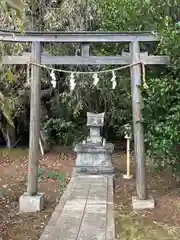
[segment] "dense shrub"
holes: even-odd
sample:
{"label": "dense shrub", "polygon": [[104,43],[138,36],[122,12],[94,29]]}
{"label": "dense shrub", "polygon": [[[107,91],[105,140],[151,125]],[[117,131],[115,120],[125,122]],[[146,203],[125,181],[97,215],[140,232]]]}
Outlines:
{"label": "dense shrub", "polygon": [[144,99],[143,111],[145,130],[147,148],[147,152],[150,156],[153,161],[156,168],[160,170],[170,165],[175,174],[180,174],[180,83],[179,79],[174,78],[170,76],[165,76],[158,79],[149,79],[148,84],[149,88],[143,93]]}
{"label": "dense shrub", "polygon": [[44,130],[49,139],[50,143],[54,144],[63,145],[71,145],[75,142],[81,141],[84,137],[86,133],[86,128],[85,130],[84,126],[80,126],[76,123],[71,121],[67,121],[63,119],[59,118],[53,119],[54,118],[50,118],[49,120],[44,123]]}

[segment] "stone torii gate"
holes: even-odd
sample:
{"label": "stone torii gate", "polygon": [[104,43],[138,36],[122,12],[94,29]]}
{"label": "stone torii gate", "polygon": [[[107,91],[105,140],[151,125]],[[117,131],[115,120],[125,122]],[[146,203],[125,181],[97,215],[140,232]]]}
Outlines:
{"label": "stone torii gate", "polygon": [[[135,64],[130,67],[131,73],[132,104],[133,116],[133,123],[135,147],[136,165],[136,183],[137,197],[133,199],[133,208],[139,208],[139,203],[141,208],[147,208],[155,206],[153,200],[148,197],[146,182],[145,157],[143,127],[140,107],[141,103],[141,93],[139,87],[141,84],[141,65],[136,63],[142,62],[144,65],[169,64],[169,56],[148,56],[148,53],[145,54],[140,52],[139,42],[144,42],[159,41],[158,37],[149,32],[49,32],[45,33],[33,32],[26,32],[22,34],[17,32],[4,32],[0,31],[0,41],[11,42],[31,42],[32,44],[31,53],[25,53],[21,56],[3,56],[2,59],[3,64],[29,64],[30,61],[38,65],[32,65],[31,78],[31,97],[30,130],[29,155],[28,185],[27,189],[27,193],[20,197],[20,212],[30,212],[42,210],[43,205],[43,194],[38,193],[37,169],[39,158],[39,145],[40,123],[40,114],[39,116],[40,102],[41,70],[38,64],[75,65],[122,65]],[[98,42],[110,43],[124,42],[129,43],[130,49],[130,53],[125,53],[120,56],[89,56],[89,44]],[[81,56],[51,56],[41,53],[41,42],[58,43],[81,43]],[[151,200],[151,206],[147,204]]]}

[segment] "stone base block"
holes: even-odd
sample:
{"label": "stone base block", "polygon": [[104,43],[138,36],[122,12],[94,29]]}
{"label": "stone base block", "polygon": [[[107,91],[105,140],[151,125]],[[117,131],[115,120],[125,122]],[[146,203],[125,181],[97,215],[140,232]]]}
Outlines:
{"label": "stone base block", "polygon": [[38,194],[34,196],[30,196],[26,193],[24,193],[21,197],[20,195],[19,202],[19,212],[22,213],[29,212],[29,213],[33,212],[37,212],[43,210],[44,206],[44,194],[42,193],[38,193]]}
{"label": "stone base block", "polygon": [[153,198],[154,197],[150,197],[146,200],[141,200],[136,197],[138,196],[133,196],[132,199],[132,205],[134,210],[138,210],[149,209],[154,209],[155,207],[155,202]]}
{"label": "stone base block", "polygon": [[100,174],[98,175],[109,174],[114,174],[114,167],[77,167],[76,165],[75,172],[78,173],[92,175],[96,175]]}
{"label": "stone base block", "polygon": [[125,174],[124,176],[123,174],[123,179],[124,179],[127,180],[125,179],[129,180],[133,178],[133,175],[129,175]]}

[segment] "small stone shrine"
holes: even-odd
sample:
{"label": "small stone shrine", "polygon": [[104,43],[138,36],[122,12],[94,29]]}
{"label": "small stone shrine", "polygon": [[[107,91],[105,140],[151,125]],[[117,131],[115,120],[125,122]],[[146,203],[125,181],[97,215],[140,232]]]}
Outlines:
{"label": "small stone shrine", "polygon": [[90,134],[88,139],[82,143],[77,144],[74,149],[75,152],[77,152],[76,165],[76,171],[77,173],[98,174],[110,174],[114,173],[114,168],[112,167],[111,158],[112,154],[114,150],[114,145],[110,143],[106,143],[106,140],[101,137],[100,133],[102,128],[104,124],[104,113],[101,113],[97,114],[88,112],[87,115],[87,125],[90,129]]}

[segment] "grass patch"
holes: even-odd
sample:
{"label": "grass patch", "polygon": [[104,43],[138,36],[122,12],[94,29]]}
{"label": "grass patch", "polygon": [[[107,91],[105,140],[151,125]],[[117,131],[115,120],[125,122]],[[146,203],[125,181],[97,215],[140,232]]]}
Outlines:
{"label": "grass patch", "polygon": [[61,182],[64,182],[65,180],[64,174],[63,176],[62,174],[52,171],[48,173],[47,177],[51,179],[58,180]]}
{"label": "grass patch", "polygon": [[[63,174],[53,171],[46,172],[44,168],[38,168],[38,178],[41,179],[47,179],[56,180],[60,182],[61,184],[65,183],[65,176]],[[25,180],[27,180],[27,175],[26,173]]]}
{"label": "grass patch", "polygon": [[115,216],[116,216],[116,220],[117,240],[169,240],[179,240],[180,232],[179,228],[174,226],[170,226],[166,224],[158,223],[154,221],[150,222],[146,222],[141,215],[137,213],[133,213],[133,212],[129,214],[116,211]]}
{"label": "grass patch", "polygon": [[21,156],[27,156],[28,154],[28,148],[14,148],[10,149],[6,148],[0,148],[0,156],[4,157],[8,156],[6,157],[11,157],[15,158]]}

